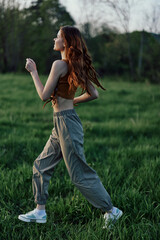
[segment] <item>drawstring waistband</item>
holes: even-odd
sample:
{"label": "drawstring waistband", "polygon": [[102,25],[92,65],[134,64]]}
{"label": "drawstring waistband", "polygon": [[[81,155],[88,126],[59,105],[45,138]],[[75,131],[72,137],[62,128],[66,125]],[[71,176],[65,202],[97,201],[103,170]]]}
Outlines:
{"label": "drawstring waistband", "polygon": [[55,112],[53,113],[54,117],[58,116],[56,117],[61,116],[67,115],[76,114],[76,113],[75,109],[66,109],[68,110],[63,110],[59,112]]}

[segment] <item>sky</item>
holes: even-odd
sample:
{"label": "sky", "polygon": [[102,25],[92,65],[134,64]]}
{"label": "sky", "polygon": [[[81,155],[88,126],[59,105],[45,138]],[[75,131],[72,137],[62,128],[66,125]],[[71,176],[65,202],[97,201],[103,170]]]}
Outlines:
{"label": "sky", "polygon": [[[109,26],[111,26],[115,27],[119,29],[119,31],[124,32],[124,28],[115,14],[111,9],[106,6],[105,0],[59,0],[60,4],[66,7],[66,9],[70,14],[75,21],[77,27],[83,24],[88,20],[93,23],[93,26],[99,29],[102,24],[105,25],[109,24]],[[132,2],[137,3],[131,7],[131,12],[129,26],[128,30],[131,32],[135,30],[141,30],[143,29],[147,31],[149,30],[149,25],[151,25],[150,20],[151,22],[151,18],[153,6],[159,6],[159,10],[160,8],[160,0],[130,0],[130,2]],[[29,6],[32,0],[17,0],[22,5],[26,4],[26,6]],[[121,3],[122,5],[125,0],[116,0]],[[145,15],[146,12],[148,15],[148,19]],[[159,25],[160,23],[160,16],[159,18]]]}

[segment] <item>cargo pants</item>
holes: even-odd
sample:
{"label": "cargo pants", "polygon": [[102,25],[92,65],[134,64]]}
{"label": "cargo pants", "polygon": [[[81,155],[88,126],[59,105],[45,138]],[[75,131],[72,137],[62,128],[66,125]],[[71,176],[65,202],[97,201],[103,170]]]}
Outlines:
{"label": "cargo pants", "polygon": [[105,212],[112,208],[112,204],[111,199],[100,180],[95,170],[90,167],[87,163],[85,157],[83,147],[83,137],[84,137],[82,124],[74,108],[58,112],[54,112],[53,119],[54,127],[50,136],[42,152],[36,159],[33,166],[32,186],[34,198],[36,203],[41,205],[46,204],[49,194],[48,193],[48,186],[55,167],[60,161],[63,158],[70,177],[72,182],[79,190],[88,201],[95,207],[100,209]]}

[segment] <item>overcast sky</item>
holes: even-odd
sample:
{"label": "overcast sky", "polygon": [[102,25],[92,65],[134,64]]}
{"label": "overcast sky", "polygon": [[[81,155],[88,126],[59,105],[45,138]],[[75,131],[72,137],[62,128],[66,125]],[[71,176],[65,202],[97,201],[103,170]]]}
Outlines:
{"label": "overcast sky", "polygon": [[[105,24],[107,23],[112,26],[116,26],[120,31],[124,31],[122,25],[116,17],[113,11],[110,10],[106,5],[105,0],[59,0],[62,5],[66,7],[66,9],[70,14],[77,24],[77,26],[84,23],[88,20],[92,22],[93,22],[94,26],[100,26],[102,23]],[[151,18],[153,6],[157,6],[157,10],[160,5],[160,0],[131,0],[129,1],[136,2],[136,4],[132,6],[132,8],[129,26],[129,31],[140,30],[144,29],[148,31],[148,30]],[[25,3],[27,7],[28,6],[29,6],[32,0],[16,0],[19,2],[23,5]],[[145,13],[148,13],[149,16],[147,20],[145,17]],[[124,0],[119,0],[120,4],[124,2]]]}

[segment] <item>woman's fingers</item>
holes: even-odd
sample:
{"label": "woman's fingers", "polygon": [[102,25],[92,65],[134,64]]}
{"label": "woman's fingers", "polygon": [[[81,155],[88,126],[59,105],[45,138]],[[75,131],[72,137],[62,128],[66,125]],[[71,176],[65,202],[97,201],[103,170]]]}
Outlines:
{"label": "woman's fingers", "polygon": [[36,71],[36,65],[34,61],[30,58],[26,58],[26,63],[25,68],[30,72],[34,71],[35,69]]}
{"label": "woman's fingers", "polygon": [[33,63],[35,63],[33,59],[29,58],[26,58],[29,60]]}
{"label": "woman's fingers", "polygon": [[34,61],[30,58],[26,58],[26,61],[30,61],[34,63]]}

